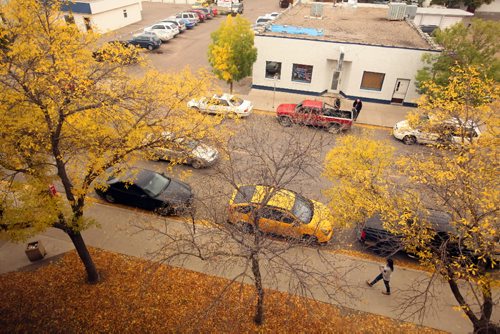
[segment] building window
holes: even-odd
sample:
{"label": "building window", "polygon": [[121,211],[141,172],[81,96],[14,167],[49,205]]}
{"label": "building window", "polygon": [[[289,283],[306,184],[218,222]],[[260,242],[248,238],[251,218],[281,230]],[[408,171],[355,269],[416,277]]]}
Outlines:
{"label": "building window", "polygon": [[365,71],[364,71],[360,89],[372,90],[381,91],[385,75],[384,73],[369,72]]}
{"label": "building window", "polygon": [[265,77],[268,78],[272,79],[277,78],[275,79],[280,79],[281,73],[281,62],[267,61],[266,62],[266,70]]}
{"label": "building window", "polygon": [[127,18],[127,10],[125,9],[124,8],[123,13],[124,18]]}
{"label": "building window", "polygon": [[67,15],[64,15],[64,19],[65,21],[68,25],[70,24],[74,24],[75,22],[73,15],[69,14],[65,14]]}
{"label": "building window", "polygon": [[310,83],[312,78],[312,76],[313,66],[307,65],[297,64],[293,64],[292,73],[292,81]]}

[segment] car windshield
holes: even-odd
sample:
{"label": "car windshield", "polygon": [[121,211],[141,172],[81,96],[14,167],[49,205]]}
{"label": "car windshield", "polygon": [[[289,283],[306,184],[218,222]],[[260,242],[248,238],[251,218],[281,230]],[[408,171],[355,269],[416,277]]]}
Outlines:
{"label": "car windshield", "polygon": [[253,197],[256,190],[256,186],[248,185],[250,186],[245,186],[239,187],[238,191],[236,195],[233,200],[233,203],[237,204],[240,203],[246,203],[250,202]]}
{"label": "car windshield", "polygon": [[313,212],[313,206],[311,201],[297,194],[296,195],[296,196],[294,204],[292,208],[292,212],[299,220],[305,224],[307,224],[312,220]]}
{"label": "car windshield", "polygon": [[243,102],[244,101],[240,98],[236,97],[233,96],[230,100],[231,104],[235,106],[240,106]]}
{"label": "car windshield", "polygon": [[138,175],[135,183],[149,195],[152,197],[157,197],[170,183],[170,179],[160,174],[154,172],[148,171],[141,171]]}

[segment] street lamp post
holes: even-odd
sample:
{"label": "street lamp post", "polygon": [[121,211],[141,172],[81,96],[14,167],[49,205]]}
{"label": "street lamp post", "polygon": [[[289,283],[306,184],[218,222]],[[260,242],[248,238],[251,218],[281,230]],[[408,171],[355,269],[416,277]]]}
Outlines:
{"label": "street lamp post", "polygon": [[273,77],[273,82],[274,86],[273,91],[273,102],[272,107],[274,111],[275,105],[275,99],[276,87],[276,83],[278,78],[278,74],[275,74]]}

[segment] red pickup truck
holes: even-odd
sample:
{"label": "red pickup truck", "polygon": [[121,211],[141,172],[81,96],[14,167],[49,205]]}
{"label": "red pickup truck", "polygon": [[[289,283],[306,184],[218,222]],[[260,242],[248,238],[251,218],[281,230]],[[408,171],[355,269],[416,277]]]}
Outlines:
{"label": "red pickup truck", "polygon": [[349,110],[341,110],[337,109],[333,106],[321,101],[309,100],[305,100],[298,104],[283,104],[279,105],[276,112],[279,123],[284,126],[290,126],[293,124],[299,124],[310,125],[327,129],[330,133],[337,133],[343,130],[349,129],[353,123],[353,113]]}

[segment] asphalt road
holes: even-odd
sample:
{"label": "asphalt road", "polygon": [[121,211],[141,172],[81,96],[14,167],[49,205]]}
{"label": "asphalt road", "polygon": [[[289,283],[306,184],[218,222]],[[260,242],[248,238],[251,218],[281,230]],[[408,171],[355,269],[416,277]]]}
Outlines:
{"label": "asphalt road", "polygon": [[[272,153],[277,156],[290,145],[290,138],[300,138],[301,143],[310,143],[315,152],[310,152],[312,158],[287,187],[315,200],[325,203],[328,202],[322,192],[330,186],[330,182],[321,176],[322,166],[326,153],[335,145],[336,139],[341,135],[333,135],[317,129],[297,126],[287,130],[279,125],[272,114],[256,112],[248,118],[239,121],[229,120],[224,121],[236,134],[229,143],[232,147],[230,151],[231,161],[223,160],[213,168],[194,170],[187,166],[177,166],[171,167],[164,161],[139,161],[137,166],[164,172],[187,181],[193,187],[197,200],[197,212],[200,218],[210,218],[224,210],[232,189],[227,181],[228,170],[235,168],[238,172],[237,179],[238,183],[262,183],[266,181],[262,174],[266,166],[257,166],[255,155],[259,152],[253,152],[250,146],[260,145],[262,153]],[[207,53],[211,33],[218,28],[224,17],[219,16],[201,23],[192,30],[188,30],[161,46],[159,50],[153,52],[145,51],[144,55],[150,62],[151,66],[162,72],[176,71],[188,65],[193,70],[201,68],[210,69],[207,58]],[[143,21],[123,28],[105,37],[107,39],[129,39],[135,33],[141,32],[144,28],[164,18],[189,8],[189,5],[166,4],[154,2],[143,2]],[[356,125],[348,132],[360,136],[371,136],[376,139],[385,140],[387,144],[395,147],[398,154],[411,154],[427,148],[416,146],[406,146],[391,137],[389,130],[378,128],[368,128]],[[280,10],[277,0],[246,0],[244,15],[252,24],[262,14]],[[336,247],[352,247],[359,249],[359,245],[354,242],[355,234],[354,230],[346,230],[336,234],[332,243]],[[235,91],[241,93],[249,90],[251,77],[235,84]],[[130,71],[139,74],[145,70],[138,66],[131,66]],[[255,137],[254,144],[248,145],[248,136]],[[219,82],[221,87],[225,87],[225,82]],[[293,134],[284,135],[287,131]]]}

